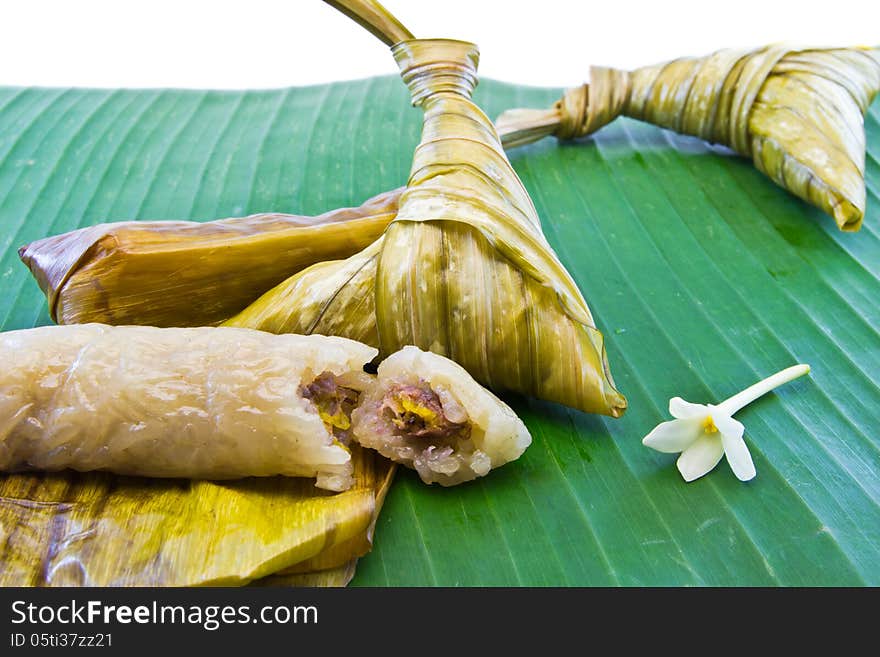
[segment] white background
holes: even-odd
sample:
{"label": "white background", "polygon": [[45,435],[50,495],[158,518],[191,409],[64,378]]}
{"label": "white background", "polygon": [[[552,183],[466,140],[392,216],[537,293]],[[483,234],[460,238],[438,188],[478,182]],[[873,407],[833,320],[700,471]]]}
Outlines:
{"label": "white background", "polygon": [[[397,73],[385,45],[319,0],[148,0],[0,0],[0,85],[223,88],[270,88]],[[416,36],[457,38],[476,42],[481,47],[481,76],[533,85],[569,87],[582,82],[591,63],[631,68],[685,55],[701,55],[723,47],[754,46],[786,40],[805,45],[880,45],[880,0],[771,1],[587,0],[480,1],[476,0],[386,0],[385,4]]]}

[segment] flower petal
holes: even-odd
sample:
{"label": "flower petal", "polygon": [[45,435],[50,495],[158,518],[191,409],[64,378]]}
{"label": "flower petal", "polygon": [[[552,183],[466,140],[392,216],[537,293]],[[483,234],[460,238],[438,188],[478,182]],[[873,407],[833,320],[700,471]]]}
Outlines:
{"label": "flower petal", "polygon": [[689,448],[684,451],[677,461],[677,466],[685,481],[690,482],[704,475],[713,469],[724,455],[724,449],[721,438],[717,432],[712,434],[702,434]]}
{"label": "flower petal", "polygon": [[721,434],[735,438],[742,438],[744,431],[744,425],[727,414],[718,413],[714,408],[710,407],[710,414],[715,425]]}
{"label": "flower petal", "polygon": [[684,420],[679,419],[661,423],[642,439],[643,444],[658,451],[666,453],[676,453],[681,452],[688,448],[698,439],[702,432],[701,420],[697,418]]}
{"label": "flower petal", "polygon": [[733,436],[723,433],[721,437],[724,450],[727,460],[732,470],[739,480],[744,481],[750,480],[756,476],[756,472],[754,464],[747,446],[741,435],[737,436]]}
{"label": "flower petal", "polygon": [[674,418],[681,419],[687,419],[697,417],[704,417],[709,415],[709,409],[706,405],[690,403],[680,397],[672,397],[669,402],[669,412]]}

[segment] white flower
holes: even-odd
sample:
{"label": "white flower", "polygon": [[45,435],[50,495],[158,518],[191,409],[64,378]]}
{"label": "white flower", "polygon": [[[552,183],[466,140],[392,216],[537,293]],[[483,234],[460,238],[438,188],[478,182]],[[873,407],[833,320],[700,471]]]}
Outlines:
{"label": "white flower", "polygon": [[754,477],[756,473],[749,451],[743,439],[744,426],[717,406],[690,403],[677,396],[669,401],[669,413],[677,419],[661,423],[643,439],[643,444],[658,451],[668,453],[682,453],[677,462],[678,468],[685,480],[690,482],[704,475],[714,468],[726,454],[733,471],[740,480],[747,481]]}
{"label": "white flower", "polygon": [[677,396],[669,400],[669,412],[676,419],[661,423],[643,439],[643,444],[660,452],[681,454],[676,464],[684,479],[689,482],[709,473],[725,455],[733,472],[742,482],[755,478],[756,472],[751,456],[743,438],[744,426],[731,416],[755,399],[778,386],[809,372],[809,365],[797,365],[781,371],[753,385],[716,406],[690,403]]}

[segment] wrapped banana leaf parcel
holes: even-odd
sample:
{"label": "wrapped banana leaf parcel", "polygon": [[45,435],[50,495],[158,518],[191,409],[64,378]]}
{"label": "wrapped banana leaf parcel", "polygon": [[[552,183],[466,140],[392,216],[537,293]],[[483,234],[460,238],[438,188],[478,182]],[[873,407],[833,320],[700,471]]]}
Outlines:
{"label": "wrapped banana leaf parcel", "polygon": [[688,57],[630,71],[595,66],[590,69],[590,83],[570,90],[549,110],[512,109],[499,116],[498,129],[506,135],[505,144],[511,148],[552,134],[564,140],[590,134],[621,114],[728,147],[752,160],[756,167],[783,188],[832,216],[842,231],[859,230],[866,206],[864,113],[880,89],[880,51],[876,48],[801,48],[784,45],[773,45],[753,50],[724,49],[704,57]]}
{"label": "wrapped banana leaf parcel", "polygon": [[391,48],[415,104],[424,110],[423,132],[397,214],[380,238],[360,252],[344,260],[315,264],[283,282],[224,324],[281,333],[340,335],[373,345],[385,356],[409,344],[447,356],[492,390],[514,391],[590,412],[618,416],[625,412],[626,400],[614,387],[601,334],[579,289],[546,240],[533,203],[505,155],[493,124],[470,98],[477,81],[478,50],[472,43],[434,39],[400,41]]}
{"label": "wrapped banana leaf parcel", "polygon": [[[474,479],[520,456],[532,440],[523,424],[503,402],[479,385],[460,367],[440,356],[409,347],[383,361],[376,377],[363,369],[376,354],[375,348],[340,337],[276,335],[246,329],[125,327],[85,324],[0,333],[0,356],[7,365],[0,380],[0,471],[102,471],[143,477],[218,480],[258,477],[227,488],[212,482],[161,484],[128,480],[115,487],[110,480],[67,478],[59,500],[47,504],[39,492],[64,480],[3,478],[0,523],[6,536],[0,581],[6,584],[240,583],[283,570],[306,571],[300,562],[331,569],[363,553],[361,532],[371,534],[377,505],[371,476],[390,482],[391,467],[377,465],[357,444],[368,446],[417,470],[424,481],[451,485]],[[198,539],[206,542],[197,555],[217,551],[203,568],[176,551]],[[319,488],[344,492],[337,496],[316,495],[286,481],[288,477],[312,477]],[[257,508],[264,503],[291,524],[284,527]],[[64,495],[83,486],[96,493],[93,498]],[[119,555],[121,533],[142,528],[126,538],[127,551]],[[243,544],[238,558],[231,551],[230,536]],[[32,557],[47,554],[52,568]],[[207,514],[218,529],[206,531]],[[91,501],[101,508],[96,522]],[[354,449],[363,461],[355,466]]]}

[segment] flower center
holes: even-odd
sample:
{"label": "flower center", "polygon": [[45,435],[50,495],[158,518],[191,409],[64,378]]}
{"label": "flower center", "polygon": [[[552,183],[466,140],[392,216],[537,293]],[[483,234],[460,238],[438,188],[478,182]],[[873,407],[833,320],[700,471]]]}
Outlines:
{"label": "flower center", "polygon": [[718,432],[718,429],[714,423],[712,416],[707,416],[703,422],[703,428],[706,433],[714,433]]}

